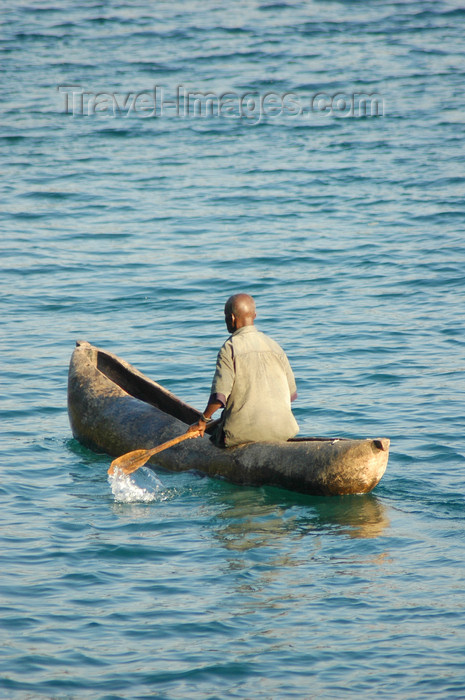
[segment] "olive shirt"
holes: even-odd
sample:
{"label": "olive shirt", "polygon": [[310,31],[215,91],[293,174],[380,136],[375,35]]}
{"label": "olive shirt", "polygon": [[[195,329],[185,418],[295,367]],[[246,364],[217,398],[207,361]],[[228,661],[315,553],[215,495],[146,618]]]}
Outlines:
{"label": "olive shirt", "polygon": [[221,421],[224,433],[224,442],[227,447],[247,442],[270,441],[286,441],[300,430],[291,410],[291,402],[296,396],[296,385],[293,373],[286,355],[277,343],[252,325],[240,328],[231,335],[219,351],[211,392],[211,399],[219,401],[225,406]]}

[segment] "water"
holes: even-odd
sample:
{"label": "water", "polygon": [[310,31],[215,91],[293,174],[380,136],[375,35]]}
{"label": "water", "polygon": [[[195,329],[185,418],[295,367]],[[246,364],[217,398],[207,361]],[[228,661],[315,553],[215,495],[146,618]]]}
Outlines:
{"label": "water", "polygon": [[131,475],[126,475],[117,468],[108,477],[109,484],[115,501],[121,503],[129,503],[152,502],[158,500],[160,493],[163,499],[165,496],[165,490],[162,482],[150,468],[141,468],[135,473]]}
{"label": "water", "polygon": [[[367,698],[465,698],[464,533],[464,246],[463,99],[465,10],[456,0],[370,2],[169,2],[17,2],[2,7],[2,58],[1,353],[1,620],[0,695],[9,698]],[[209,392],[216,353],[225,336],[222,310],[227,296],[242,289],[256,296],[259,326],[284,345],[295,371],[300,395],[294,409],[303,434],[392,438],[388,471],[373,493],[364,497],[312,498],[270,488],[243,488],[191,474],[141,471],[129,484],[108,482],[109,457],[88,452],[71,437],[66,410],[67,365],[76,339],[86,339],[123,357],[201,410]],[[187,91],[196,92],[203,115],[185,112]],[[205,117],[206,101],[208,91],[214,114]]]}

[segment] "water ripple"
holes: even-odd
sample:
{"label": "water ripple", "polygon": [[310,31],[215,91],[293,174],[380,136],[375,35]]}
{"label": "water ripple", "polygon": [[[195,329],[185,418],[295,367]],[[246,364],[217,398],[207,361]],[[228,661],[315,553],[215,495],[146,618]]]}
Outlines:
{"label": "water ripple", "polygon": [[[2,241],[1,316],[4,389],[0,397],[2,462],[1,569],[3,655],[0,688],[7,697],[167,697],[171,698],[264,697],[452,698],[464,696],[463,649],[464,435],[463,248],[463,8],[453,1],[337,3],[263,2],[216,6],[194,3],[111,2],[107,3],[11,4],[4,9],[2,57],[4,70]],[[76,339],[87,339],[119,354],[201,410],[207,400],[218,347],[224,340],[223,303],[237,289],[249,290],[257,299],[258,325],[285,346],[295,372],[300,395],[294,409],[303,433],[348,436],[385,436],[392,438],[388,471],[373,495],[338,499],[314,498],[269,488],[241,488],[194,474],[141,470],[129,480],[107,480],[110,457],[93,453],[72,440],[66,410],[67,363]],[[176,84],[200,93],[253,93],[256,103],[267,94],[293,93],[307,109],[314,94],[377,94],[384,100],[383,117],[319,113],[181,118],[168,104],[164,116],[133,113],[72,114],[58,85],[122,96],[163,86],[165,100],[174,100]]]}

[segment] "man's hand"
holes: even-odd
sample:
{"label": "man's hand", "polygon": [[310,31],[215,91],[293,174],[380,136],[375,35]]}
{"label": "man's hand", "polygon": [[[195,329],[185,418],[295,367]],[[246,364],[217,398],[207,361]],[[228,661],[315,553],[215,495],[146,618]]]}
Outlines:
{"label": "man's hand", "polygon": [[221,401],[209,401],[209,402],[204,412],[196,423],[190,426],[186,432],[188,433],[197,431],[200,434],[196,437],[200,436],[203,437],[207,424],[211,423],[212,419],[212,415],[220,408],[225,407]]}
{"label": "man's hand", "polygon": [[199,419],[200,420],[196,423],[190,426],[186,432],[188,433],[193,432],[197,432],[198,434],[192,437],[203,437],[207,424],[205,420]]}

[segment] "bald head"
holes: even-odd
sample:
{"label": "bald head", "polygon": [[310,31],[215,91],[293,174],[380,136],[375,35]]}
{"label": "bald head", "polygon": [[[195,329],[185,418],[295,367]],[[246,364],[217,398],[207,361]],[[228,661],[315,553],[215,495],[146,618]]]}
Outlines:
{"label": "bald head", "polygon": [[249,294],[240,293],[230,297],[226,303],[225,308],[225,312],[227,311],[234,314],[238,318],[242,319],[248,317],[255,318],[255,303],[253,298]]}
{"label": "bald head", "polygon": [[254,299],[249,294],[240,293],[232,296],[226,301],[224,312],[227,326],[229,332],[233,332],[244,326],[253,325],[256,315]]}

